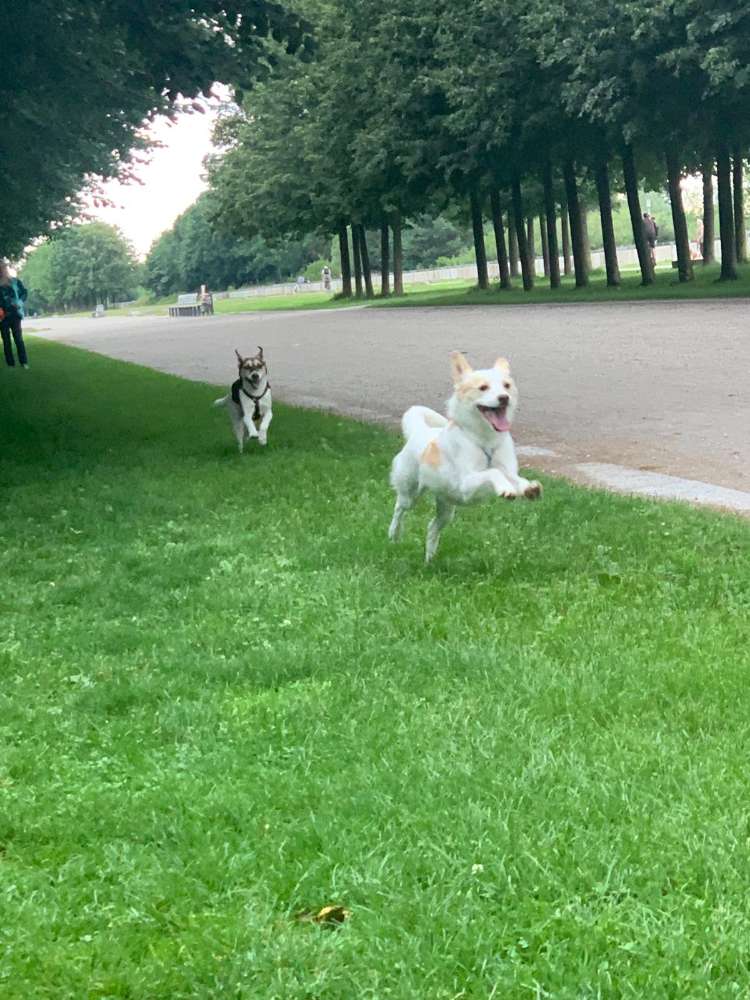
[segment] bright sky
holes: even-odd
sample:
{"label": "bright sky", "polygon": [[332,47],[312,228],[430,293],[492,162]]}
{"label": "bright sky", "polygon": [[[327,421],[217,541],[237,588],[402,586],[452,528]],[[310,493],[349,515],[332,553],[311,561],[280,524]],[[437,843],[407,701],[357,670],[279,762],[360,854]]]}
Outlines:
{"label": "bright sky", "polygon": [[164,118],[157,119],[149,130],[151,135],[165,145],[152,152],[149,163],[138,168],[136,174],[142,183],[122,184],[110,181],[102,186],[103,194],[114,203],[112,207],[90,209],[92,216],[117,226],[132,243],[139,257],[144,257],[154,239],[171,227],[176,217],[194,202],[206,185],[203,179],[203,159],[212,149],[211,132],[216,116],[215,109],[209,109],[204,113],[181,114],[174,125]]}

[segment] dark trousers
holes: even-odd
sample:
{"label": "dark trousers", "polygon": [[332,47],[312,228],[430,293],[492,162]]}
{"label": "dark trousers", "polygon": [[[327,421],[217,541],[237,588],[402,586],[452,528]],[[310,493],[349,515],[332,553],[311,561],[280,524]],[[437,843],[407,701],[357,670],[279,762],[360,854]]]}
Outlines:
{"label": "dark trousers", "polygon": [[11,341],[11,334],[15,343],[19,364],[27,364],[27,356],[22,333],[22,324],[21,317],[17,315],[6,315],[0,322],[0,332],[2,339],[5,359],[8,366],[15,366],[15,361]]}

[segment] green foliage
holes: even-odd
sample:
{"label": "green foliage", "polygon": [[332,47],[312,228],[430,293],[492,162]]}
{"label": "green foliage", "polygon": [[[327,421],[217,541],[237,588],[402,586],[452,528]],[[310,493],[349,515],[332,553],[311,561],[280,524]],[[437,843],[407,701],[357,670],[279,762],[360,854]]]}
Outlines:
{"label": "green foliage", "polygon": [[282,280],[296,274],[325,249],[328,241],[312,237],[296,239],[278,239],[271,244],[258,235],[248,238],[224,233],[214,220],[216,195],[211,192],[203,195],[175,221],[174,226],[154,243],[145,262],[144,283],[157,296],[196,290],[203,284],[216,290]]}
{"label": "green foliage", "polygon": [[331,261],[323,258],[319,258],[308,264],[303,273],[307,280],[313,282],[320,282],[322,279],[322,270],[326,265],[330,268],[332,277],[340,277],[340,272],[334,268]]}
{"label": "green foliage", "polygon": [[72,226],[59,230],[51,240],[32,251],[20,274],[30,293],[30,308],[36,311],[90,307],[100,302],[105,304],[133,298],[136,293],[140,272],[131,246],[123,237],[117,228],[100,222]]}
{"label": "green foliage", "polygon": [[9,84],[0,107],[0,174],[3,178],[2,251],[10,256],[19,253],[31,239],[48,230],[50,222],[69,219],[77,207],[71,199],[91,175],[127,174],[131,150],[144,146],[138,134],[144,120],[159,112],[172,113],[178,98],[207,93],[216,79],[246,85],[268,72],[275,48],[283,43],[290,51],[306,50],[305,24],[276,2],[245,0],[147,3],[128,0],[23,0],[13,4],[4,22],[3,70]]}
{"label": "green foliage", "polygon": [[[740,5],[717,0],[708,4],[636,3],[625,6],[589,0],[551,5],[545,0],[510,0],[502,4],[481,0],[458,9],[444,0],[415,5],[411,0],[385,0],[375,7],[364,0],[305,0],[302,7],[316,28],[319,43],[312,64],[280,58],[275,81],[263,85],[237,115],[224,122],[219,133],[228,151],[211,164],[211,182],[217,195],[217,217],[241,234],[271,236],[317,230],[332,234],[344,223],[361,222],[370,230],[396,215],[465,218],[468,192],[498,190],[507,211],[509,186],[515,174],[522,179],[523,212],[536,218],[542,206],[542,170],[552,164],[553,196],[559,212],[563,197],[560,168],[564,161],[573,161],[582,202],[592,209],[598,204],[593,172],[607,161],[614,193],[624,187],[619,161],[624,145],[634,145],[641,188],[663,191],[668,147],[683,171],[692,170],[723,137],[742,150],[750,143],[750,75],[742,67],[750,48],[750,16]],[[404,265],[410,267],[463,257],[468,238],[432,253],[429,247],[406,247]],[[620,243],[633,244],[632,222],[615,198],[615,234]],[[672,213],[656,195],[652,198],[662,240],[672,235]],[[590,225],[593,246],[601,242],[597,213],[591,212]],[[377,242],[369,247],[375,264]]]}
{"label": "green foliage", "polygon": [[[237,458],[224,412],[209,411],[213,388],[43,342],[34,344],[34,379],[0,379],[1,522],[8,527],[0,557],[4,585],[1,710],[3,997],[234,1000],[413,1000],[632,997],[672,1000],[729,1000],[748,991],[747,743],[748,526],[745,520],[550,482],[539,505],[491,503],[461,511],[431,570],[421,565],[427,503],[415,512],[400,548],[384,538],[392,501],[386,478],[397,435],[330,415],[278,407],[268,449]],[[352,919],[333,931],[294,918],[333,903],[348,906]]]}

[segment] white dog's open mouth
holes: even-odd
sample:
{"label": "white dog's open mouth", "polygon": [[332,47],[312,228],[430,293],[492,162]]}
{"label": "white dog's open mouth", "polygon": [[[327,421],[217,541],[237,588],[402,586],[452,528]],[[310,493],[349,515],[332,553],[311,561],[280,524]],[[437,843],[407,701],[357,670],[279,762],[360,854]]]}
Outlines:
{"label": "white dog's open mouth", "polygon": [[510,424],[507,415],[507,406],[494,408],[478,405],[479,411],[496,432],[510,431]]}

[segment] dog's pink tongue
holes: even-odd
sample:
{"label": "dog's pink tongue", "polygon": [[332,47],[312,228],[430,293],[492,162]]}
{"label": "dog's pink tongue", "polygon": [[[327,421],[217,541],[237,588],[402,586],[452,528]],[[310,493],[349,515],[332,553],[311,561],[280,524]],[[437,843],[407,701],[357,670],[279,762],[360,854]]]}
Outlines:
{"label": "dog's pink tongue", "polygon": [[497,432],[510,431],[510,425],[506,414],[497,410],[491,410],[488,415],[491,424]]}

